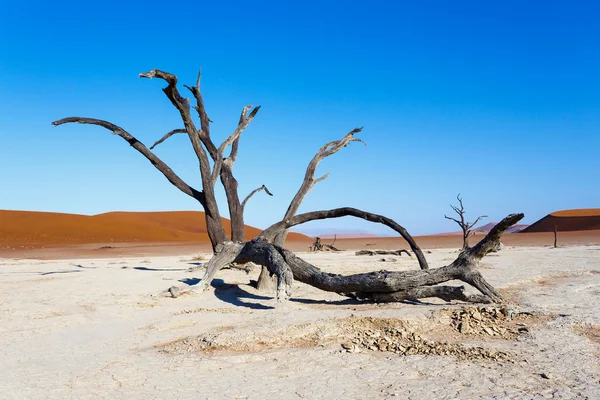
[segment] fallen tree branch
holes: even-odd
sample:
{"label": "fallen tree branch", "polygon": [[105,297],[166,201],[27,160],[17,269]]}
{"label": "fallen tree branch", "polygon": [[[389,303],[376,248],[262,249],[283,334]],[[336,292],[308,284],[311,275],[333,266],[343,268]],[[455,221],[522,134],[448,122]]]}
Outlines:
{"label": "fallen tree branch", "polygon": [[[383,302],[413,300],[430,297],[438,297],[444,300],[459,300],[473,302],[503,302],[502,296],[483,277],[476,269],[480,260],[494,248],[505,230],[523,218],[523,214],[511,214],[494,227],[478,245],[466,251],[461,252],[455,261],[447,266],[426,270],[400,271],[388,271],[384,270],[345,276],[324,272],[284,248],[269,243],[262,237],[258,237],[244,244],[228,242],[210,261],[205,275],[199,284],[199,288],[207,288],[217,271],[230,262],[250,262],[267,267],[271,273],[276,274],[278,278],[277,300],[288,298],[290,294],[292,278],[287,275],[290,270],[294,279],[325,291],[334,292],[353,298]],[[466,296],[463,287],[435,286],[451,280],[459,280],[469,284],[480,291],[482,295]]]}
{"label": "fallen tree branch", "polygon": [[297,215],[272,225],[263,231],[260,235],[270,241],[280,233],[294,226],[315,220],[344,217],[342,216],[351,216],[364,219],[372,222],[384,224],[399,233],[406,241],[410,246],[418,261],[421,269],[428,269],[428,265],[425,256],[410,234],[400,225],[389,218],[357,209],[348,207],[329,210],[315,211]]}
{"label": "fallen tree branch", "polygon": [[413,257],[412,256],[409,251],[405,250],[406,249],[402,249],[400,250],[393,251],[383,250],[360,250],[355,252],[355,255],[359,256],[364,255],[372,256],[377,255],[397,255],[401,257],[402,253],[406,253],[409,257]]}

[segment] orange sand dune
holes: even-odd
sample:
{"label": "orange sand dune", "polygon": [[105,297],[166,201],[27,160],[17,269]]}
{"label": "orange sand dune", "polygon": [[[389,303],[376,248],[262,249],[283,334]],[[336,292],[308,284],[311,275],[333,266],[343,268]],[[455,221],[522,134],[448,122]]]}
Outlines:
{"label": "orange sand dune", "polygon": [[579,209],[563,210],[554,212],[549,215],[559,217],[581,217],[596,216],[600,216],[600,208],[589,208],[587,209]]}
{"label": "orange sand dune", "polygon": [[[24,247],[29,248],[95,243],[137,243],[164,242],[209,242],[203,212],[191,211],[149,212],[113,212],[91,216],[82,215],[44,212],[16,211],[0,210],[0,248]],[[262,231],[247,225],[245,233],[248,240]],[[289,236],[290,240],[299,240],[310,239],[301,234],[291,233]],[[229,235],[229,220],[223,218],[224,226]]]}
{"label": "orange sand dune", "polygon": [[564,210],[551,213],[528,227],[522,231],[523,233],[544,232],[552,232],[556,226],[558,230],[562,232],[567,231],[577,231],[600,230],[600,208],[595,208],[591,209],[582,209]]}

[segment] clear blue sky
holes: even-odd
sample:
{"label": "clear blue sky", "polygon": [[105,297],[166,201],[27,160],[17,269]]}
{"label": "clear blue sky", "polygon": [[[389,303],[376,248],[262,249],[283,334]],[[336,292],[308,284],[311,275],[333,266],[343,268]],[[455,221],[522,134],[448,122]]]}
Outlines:
{"label": "clear blue sky", "polygon": [[[460,191],[470,216],[486,213],[493,222],[512,212],[523,212],[530,223],[557,209],[600,207],[600,3],[593,1],[462,1],[364,2],[306,1],[289,4],[281,1],[247,2],[41,2],[4,0],[0,6],[0,208],[95,214],[115,210],[130,211],[200,209],[198,204],[171,186],[147,161],[119,138],[98,127],[78,125],[51,127],[51,121],[71,115],[110,119],[149,145],[168,131],[181,126],[178,115],[160,89],[164,82],[137,78],[138,73],[156,68],[176,73],[182,83],[193,83],[199,66],[203,68],[203,91],[215,139],[220,141],[232,131],[245,104],[263,105],[260,113],[243,136],[236,171],[242,196],[265,183],[276,197],[257,196],[247,207],[247,223],[263,228],[280,218],[301,182],[306,164],[323,143],[339,138],[358,125],[366,127],[360,136],[369,146],[354,144],[323,162],[318,173],[332,173],[309,194],[300,212],[349,205],[388,215],[417,235],[456,229],[442,217]],[[197,162],[185,136],[175,137],[158,147],[156,153],[193,186],[200,187]],[[384,228],[346,218],[331,225],[336,229],[391,234]],[[325,224],[306,224],[307,232],[323,231]]]}

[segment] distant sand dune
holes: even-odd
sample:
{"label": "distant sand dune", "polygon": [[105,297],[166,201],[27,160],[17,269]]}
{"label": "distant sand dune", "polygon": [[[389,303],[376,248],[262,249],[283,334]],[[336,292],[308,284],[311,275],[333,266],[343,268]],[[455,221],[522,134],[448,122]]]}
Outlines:
{"label": "distant sand dune", "polygon": [[554,212],[541,219],[522,231],[523,233],[544,232],[552,232],[556,225],[559,231],[577,231],[600,230],[600,208],[595,208],[591,209],[580,209],[566,210]]}
{"label": "distant sand dune", "polygon": [[[145,212],[111,212],[92,216],[44,212],[18,211],[0,210],[0,247],[23,245],[33,247],[95,243],[174,242],[208,242],[208,236],[203,212],[191,211]],[[256,236],[262,230],[246,225],[246,240]],[[291,240],[309,239],[301,234],[291,233],[289,236]],[[229,220],[223,218],[226,233],[230,233]]]}

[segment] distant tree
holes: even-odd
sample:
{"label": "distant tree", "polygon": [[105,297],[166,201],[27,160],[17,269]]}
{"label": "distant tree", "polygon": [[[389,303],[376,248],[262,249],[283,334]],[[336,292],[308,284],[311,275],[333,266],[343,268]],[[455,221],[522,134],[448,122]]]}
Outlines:
{"label": "distant tree", "polygon": [[[214,254],[207,264],[205,274],[196,287],[200,291],[208,289],[217,272],[232,263],[241,264],[251,262],[263,266],[258,287],[269,288],[270,276],[275,276],[277,302],[290,298],[293,280],[298,280],[323,290],[366,301],[390,302],[436,297],[449,301],[453,299],[468,301],[500,302],[503,298],[483,277],[477,269],[478,262],[495,247],[505,230],[523,218],[523,214],[511,214],[494,227],[478,245],[464,252],[451,264],[440,268],[430,269],[422,251],[405,228],[389,218],[369,212],[347,207],[295,214],[307,193],[328,175],[315,179],[315,172],[320,161],[359,139],[353,137],[363,128],[355,128],[340,139],[325,144],[316,154],[307,167],[304,179],[282,219],[249,241],[244,239],[244,208],[250,197],[261,191],[270,194],[264,185],[253,191],[241,202],[238,193],[238,183],[233,174],[233,168],[237,158],[242,133],[255,117],[260,107],[245,106],[242,110],[237,127],[221,144],[215,143],[210,131],[212,121],[208,116],[200,89],[200,73],[194,86],[185,86],[190,92],[195,103],[193,109],[198,113],[199,125],[194,121],[190,99],[183,97],[179,92],[177,76],[156,69],[140,74],[141,78],[160,79],[167,83],[163,91],[180,116],[183,126],[169,132],[149,148],[123,128],[105,120],[81,117],[71,117],[52,122],[56,126],[69,123],[97,125],[124,139],[130,146],[146,158],[172,184],[185,194],[197,200],[204,210],[207,230]],[[324,272],[284,248],[286,235],[291,227],[315,220],[344,217],[351,216],[386,225],[397,232],[408,242],[419,264],[420,271],[379,271],[346,276]],[[184,181],[164,162],[151,149],[175,134],[186,134],[198,161],[201,180],[201,190],[194,188]],[[215,195],[215,186],[220,182],[224,189],[229,210],[231,236],[227,236]],[[450,280],[460,280],[473,286],[483,295],[466,295],[463,286],[438,286]],[[175,297],[181,290],[173,286],[169,291]],[[122,178],[130,175],[123,171]]]}
{"label": "distant tree", "polygon": [[450,205],[454,211],[458,214],[460,220],[444,215],[446,219],[451,220],[455,222],[461,227],[463,235],[463,241],[462,250],[465,250],[469,248],[468,239],[472,233],[471,229],[483,218],[487,217],[486,215],[480,216],[473,222],[467,222],[465,219],[465,210],[463,204],[462,199],[458,193],[457,198],[459,202],[459,206]]}
{"label": "distant tree", "polygon": [[554,248],[555,248],[559,247],[557,245],[557,238],[558,226],[556,223],[554,226]]}

